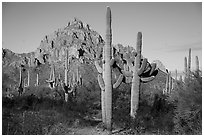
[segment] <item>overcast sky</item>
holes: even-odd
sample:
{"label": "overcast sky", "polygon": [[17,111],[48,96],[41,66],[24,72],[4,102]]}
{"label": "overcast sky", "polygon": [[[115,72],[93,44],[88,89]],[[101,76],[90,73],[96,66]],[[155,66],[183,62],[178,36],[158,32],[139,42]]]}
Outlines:
{"label": "overcast sky", "polygon": [[129,45],[134,47],[136,44],[136,40],[137,32],[140,31],[143,33],[143,48],[142,53],[150,62],[154,60],[160,60],[168,69],[173,70],[177,69],[184,71],[184,57],[188,55],[188,49],[192,47],[192,67],[195,68],[195,56],[198,55],[201,65],[202,59],[202,3],[165,3],[97,3],[68,3],[2,3],[2,42],[3,48],[7,48],[17,53],[30,52],[35,50],[39,45],[44,36],[53,32],[59,28],[63,27],[71,20],[76,17],[86,23],[87,23],[105,39],[105,26],[106,6],[110,6],[112,11],[112,22],[113,44],[121,43],[125,46]]}

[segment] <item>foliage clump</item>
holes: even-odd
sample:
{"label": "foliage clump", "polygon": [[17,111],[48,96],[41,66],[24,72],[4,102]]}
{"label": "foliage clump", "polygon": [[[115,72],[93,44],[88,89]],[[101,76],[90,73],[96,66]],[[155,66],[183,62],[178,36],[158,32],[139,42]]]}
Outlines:
{"label": "foliage clump", "polygon": [[180,134],[202,134],[202,77],[198,74],[200,73],[192,73],[191,77],[185,80],[185,84],[184,82],[183,85],[178,86],[177,90],[176,88],[177,97],[174,99],[170,99],[173,100],[177,103],[176,104],[175,115],[173,119],[175,124],[174,129],[175,133]]}

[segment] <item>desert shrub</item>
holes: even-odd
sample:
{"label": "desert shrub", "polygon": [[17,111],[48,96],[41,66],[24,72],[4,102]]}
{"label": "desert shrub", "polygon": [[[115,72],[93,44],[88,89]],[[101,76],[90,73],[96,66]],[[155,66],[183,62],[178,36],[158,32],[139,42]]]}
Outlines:
{"label": "desert shrub", "polygon": [[3,113],[3,134],[16,135],[25,134],[23,135],[28,135],[47,134],[51,127],[55,125],[57,123],[70,123],[66,121],[69,120],[62,114],[58,113],[57,111],[51,110],[41,110],[39,111],[19,111],[21,112],[8,111]]}
{"label": "desert shrub", "polygon": [[123,84],[122,86],[115,90],[113,90],[113,121],[118,125],[125,128],[130,128],[132,132],[128,132],[128,134],[147,134],[145,133],[152,134],[171,134],[174,126],[173,119],[174,111],[174,105],[170,102],[167,101],[167,96],[162,94],[162,91],[158,89],[151,88],[148,84],[142,84],[141,89],[140,95],[139,106],[137,113],[136,119],[133,121],[131,121],[130,116],[130,94],[131,86],[128,84]]}
{"label": "desert shrub", "polygon": [[193,73],[192,72],[192,77],[187,79],[183,85],[178,87],[177,90],[178,96],[176,103],[177,101],[175,112],[174,122],[175,126],[174,131],[178,134],[202,134],[202,78],[199,74]]}
{"label": "desert shrub", "polygon": [[91,113],[92,110],[96,109],[100,109],[99,104],[100,106],[100,91],[99,87],[96,87],[96,85],[92,83],[87,86],[83,85],[84,86],[78,86],[77,89],[76,97],[75,102],[73,105],[73,110],[78,111],[85,114],[86,113]]}
{"label": "desert shrub", "polygon": [[126,84],[122,83],[119,87],[120,88],[114,89],[113,90],[112,98],[113,116],[113,122],[117,125],[121,126],[122,127],[128,127],[129,125],[130,117],[129,112],[130,114],[130,88],[131,90],[130,84]]}

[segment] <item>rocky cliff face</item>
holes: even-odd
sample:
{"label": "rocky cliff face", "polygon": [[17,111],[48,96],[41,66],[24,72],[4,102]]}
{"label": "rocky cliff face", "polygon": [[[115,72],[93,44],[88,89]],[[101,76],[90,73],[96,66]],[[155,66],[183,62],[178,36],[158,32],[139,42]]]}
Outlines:
{"label": "rocky cliff face", "polygon": [[64,61],[65,57],[65,51],[67,48],[69,52],[69,56],[73,58],[86,60],[92,60],[94,57],[96,53],[97,47],[101,47],[104,45],[104,41],[100,35],[95,31],[91,29],[89,25],[75,18],[74,20],[69,22],[64,28],[59,29],[52,34],[48,35],[45,36],[43,40],[42,39],[39,47],[35,52],[35,57],[39,62],[39,63],[43,64],[47,62],[51,63],[53,60],[53,62]]}

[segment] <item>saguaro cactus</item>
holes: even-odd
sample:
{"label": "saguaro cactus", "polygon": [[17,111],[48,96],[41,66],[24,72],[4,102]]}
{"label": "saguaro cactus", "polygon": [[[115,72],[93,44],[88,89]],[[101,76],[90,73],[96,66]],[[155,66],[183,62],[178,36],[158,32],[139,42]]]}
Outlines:
{"label": "saguaro cactus", "polygon": [[171,72],[169,72],[169,89],[168,93],[170,94],[172,90],[173,86],[172,88],[172,81]]}
{"label": "saguaro cactus", "polygon": [[30,85],[30,74],[28,69],[27,73],[28,71],[27,83],[28,88]]}
{"label": "saguaro cactus", "polygon": [[[136,50],[135,54],[133,51],[132,55],[134,56],[134,65],[130,58],[127,57],[126,59],[128,67],[129,67],[129,71],[123,70],[121,70],[122,74],[126,77],[134,77],[132,78],[131,95],[131,105],[130,116],[133,118],[131,119],[135,119],[137,112],[139,101],[140,83],[141,82],[148,82],[154,79],[158,72],[158,70],[156,73],[156,65],[155,63],[149,64],[146,58],[142,59],[141,51],[142,49],[142,33],[140,32],[138,32],[137,37],[137,41]],[[132,73],[133,70],[133,75]],[[125,66],[124,68],[126,68]]]}
{"label": "saguaro cactus", "polygon": [[188,70],[187,71],[188,77],[190,77],[191,65],[191,49],[190,47],[189,52],[188,65]]}
{"label": "saguaro cactus", "polygon": [[67,48],[66,50],[66,54],[65,67],[65,85],[68,86],[68,73],[69,59],[69,53]]}
{"label": "saguaro cactus", "polygon": [[178,73],[177,72],[177,68],[175,71],[175,79],[177,82]]}
{"label": "saguaro cactus", "polygon": [[140,78],[138,73],[141,66],[140,61],[141,63],[141,58],[142,42],[142,34],[140,31],[137,36],[137,44],[136,49],[137,55],[135,59],[135,67],[133,71],[133,77],[131,89],[131,109],[130,116],[133,118],[135,118],[137,112],[136,112],[138,108],[139,99],[140,83]]}
{"label": "saguaro cactus", "polygon": [[109,131],[113,130],[111,129],[112,127],[112,83],[111,78],[112,80],[112,75],[110,63],[111,55],[112,36],[111,23],[111,11],[110,7],[107,7],[106,18],[106,36],[105,51],[104,50],[105,58],[105,69],[104,76],[105,92],[106,114],[106,127]]}
{"label": "saguaro cactus", "polygon": [[171,75],[171,72],[167,72],[166,77],[166,81],[165,94],[170,94],[173,88],[173,79]]}
{"label": "saguaro cactus", "polygon": [[[68,81],[68,72],[70,68],[69,65],[69,54],[68,49],[66,49],[66,53],[65,66],[65,78],[64,83],[60,83],[63,85],[61,85],[63,90],[64,90],[64,97],[66,98],[64,98],[67,103],[69,99],[69,96],[71,95],[71,97],[75,96],[76,94],[77,83],[75,79],[75,74],[73,71],[72,76],[73,74],[72,80],[72,84],[71,81],[71,76],[69,79],[69,84]],[[71,100],[69,101],[72,101],[72,97],[71,99],[70,97]],[[78,74],[78,69],[77,72]]]}
{"label": "saguaro cactus", "polygon": [[168,93],[169,89],[169,73],[167,71],[166,78],[166,82],[165,93]]}
{"label": "saguaro cactus", "polygon": [[198,56],[195,57],[196,65],[196,72],[199,72],[199,61]]}
{"label": "saguaro cactus", "polygon": [[184,73],[185,77],[184,78],[188,77],[187,76],[187,57],[185,57],[184,60]]}
{"label": "saguaro cactus", "polygon": [[98,82],[101,89],[101,100],[102,114],[102,118],[103,122],[108,130],[111,131],[112,125],[112,88],[116,88],[122,83],[123,75],[121,74],[118,78],[116,82],[117,83],[112,84],[112,73],[111,68],[113,64],[114,60],[112,52],[112,44],[111,46],[112,41],[111,22],[111,11],[110,7],[107,7],[106,18],[106,43],[104,47],[103,46],[103,51],[102,68],[99,64],[99,62],[98,57],[95,61],[95,66],[99,74],[98,75]]}
{"label": "saguaro cactus", "polygon": [[20,71],[20,77],[18,90],[19,94],[19,97],[23,92],[23,83],[22,76],[22,72],[21,68],[22,70],[21,66],[19,67]]}
{"label": "saguaro cactus", "polygon": [[55,68],[53,62],[51,65],[51,71],[49,80],[47,80],[45,81],[49,83],[49,87],[52,89],[55,88],[55,81],[56,83],[55,74]]}
{"label": "saguaro cactus", "polygon": [[37,72],[36,77],[36,81],[35,86],[38,86],[39,84],[39,74]]}

